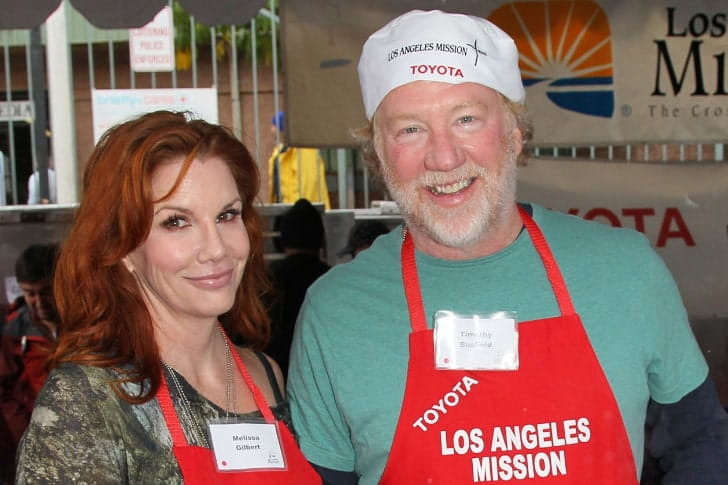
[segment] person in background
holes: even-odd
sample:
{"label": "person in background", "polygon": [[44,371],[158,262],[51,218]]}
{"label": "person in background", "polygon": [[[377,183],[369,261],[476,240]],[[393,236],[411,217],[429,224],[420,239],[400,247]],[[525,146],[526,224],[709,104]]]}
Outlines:
{"label": "person in background", "polygon": [[[322,202],[326,210],[331,209],[325,174],[325,164],[316,148],[298,148],[288,146],[282,142],[278,142],[268,161],[269,189],[270,201],[274,203],[282,203],[293,204],[302,197],[312,202]],[[281,110],[272,118],[271,133],[277,141],[282,139],[284,128],[284,114]]]}
{"label": "person in background", "polygon": [[328,483],[396,484],[500,482],[637,485],[642,467],[646,410],[651,398],[661,409],[651,436],[668,436],[660,449],[649,448],[658,456],[666,484],[728,484],[728,417],[721,407],[704,358],[693,335],[678,289],[666,266],[641,233],[584,220],[516,199],[517,162],[525,160],[532,130],[525,111],[518,52],[514,41],[493,23],[470,15],[414,10],[401,15],[370,36],[363,47],[358,69],[368,125],[358,133],[404,218],[404,225],[379,239],[350,263],[335,266],[309,288],[292,343],[288,388],[301,449]]}
{"label": "person in background", "polygon": [[1,149],[0,151],[0,206],[6,205],[8,197],[8,186],[10,182],[5,176],[6,168],[5,166],[6,162],[6,157]]}
{"label": "person in background", "polygon": [[307,199],[300,199],[284,214],[280,224],[280,243],[285,256],[270,263],[269,272],[272,285],[272,293],[270,297],[269,310],[272,322],[272,333],[271,340],[265,350],[281,367],[285,376],[287,372],[291,342],[296,319],[307,289],[313,282],[331,267],[320,258],[325,240],[324,226],[319,212]]}
{"label": "person in background", "polygon": [[7,322],[0,330],[0,411],[0,447],[4,448],[2,464],[0,479],[12,484],[14,473],[14,457],[19,441],[29,422],[36,397],[47,377],[45,362],[52,344],[56,339],[59,321],[53,291],[53,277],[58,251],[57,243],[35,243],[25,248],[15,262],[15,274],[22,296],[16,301],[7,317]]}
{"label": "person in background", "polygon": [[49,156],[47,172],[49,193],[47,197],[41,197],[40,192],[40,173],[37,169],[31,174],[28,180],[28,198],[27,203],[28,205],[41,204],[53,204],[57,203],[56,175],[53,166],[53,158]]}
{"label": "person in background", "polygon": [[[84,174],[83,195],[76,217],[59,255],[54,286],[62,328],[49,362],[51,370],[18,451],[17,480],[19,484],[64,482],[197,484],[254,483],[321,483],[316,474],[302,456],[289,429],[288,408],[281,389],[282,373],[271,359],[259,351],[265,345],[271,329],[260,296],[266,287],[261,224],[254,205],[260,187],[257,165],[244,145],[227,129],[199,120],[188,120],[184,113],[151,112],[107,130],[91,155]],[[228,336],[241,338],[248,346],[235,347]]]}
{"label": "person in background", "polygon": [[351,259],[355,258],[357,254],[371,246],[375,239],[380,236],[389,232],[389,228],[382,221],[376,220],[362,220],[355,223],[351,228],[348,235],[346,246],[340,250],[336,255],[341,258],[348,257]]}

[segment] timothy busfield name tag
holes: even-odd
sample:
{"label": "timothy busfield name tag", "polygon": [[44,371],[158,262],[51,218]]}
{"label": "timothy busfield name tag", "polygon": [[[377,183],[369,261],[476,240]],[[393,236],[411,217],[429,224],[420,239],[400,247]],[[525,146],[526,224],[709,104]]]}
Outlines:
{"label": "timothy busfield name tag", "polygon": [[518,338],[517,323],[514,312],[500,312],[489,314],[472,314],[464,315],[449,311],[438,311],[435,315],[434,327],[435,365],[437,369],[488,370],[518,370]]}
{"label": "timothy busfield name tag", "polygon": [[277,423],[212,423],[208,427],[217,468],[220,471],[236,471],[283,470],[287,469],[278,433]]}

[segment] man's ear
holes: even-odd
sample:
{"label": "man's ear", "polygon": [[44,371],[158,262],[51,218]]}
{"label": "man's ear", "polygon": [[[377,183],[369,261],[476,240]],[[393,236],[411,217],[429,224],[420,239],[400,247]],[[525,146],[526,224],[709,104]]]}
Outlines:
{"label": "man's ear", "polygon": [[516,126],[514,126],[512,132],[513,148],[516,155],[520,155],[523,149],[523,136],[521,130]]}

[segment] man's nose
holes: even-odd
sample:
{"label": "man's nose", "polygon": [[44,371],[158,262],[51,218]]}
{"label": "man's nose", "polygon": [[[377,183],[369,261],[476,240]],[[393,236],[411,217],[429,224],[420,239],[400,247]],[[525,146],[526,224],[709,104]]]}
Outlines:
{"label": "man's nose", "polygon": [[425,163],[428,170],[439,171],[448,171],[458,167],[462,162],[462,152],[455,136],[446,130],[432,130],[429,140],[429,149]]}

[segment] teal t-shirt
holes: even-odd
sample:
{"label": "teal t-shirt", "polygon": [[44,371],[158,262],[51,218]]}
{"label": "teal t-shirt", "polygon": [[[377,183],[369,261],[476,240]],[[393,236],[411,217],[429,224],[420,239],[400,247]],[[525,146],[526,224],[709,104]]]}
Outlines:
{"label": "teal t-shirt", "polygon": [[[293,421],[302,451],[311,462],[329,468],[358,472],[361,485],[377,483],[385,466],[400,411],[409,357],[408,337],[411,330],[402,281],[400,261],[401,235],[400,227],[377,240],[374,245],[351,262],[333,268],[310,288],[299,317],[292,348],[288,387]],[[628,229],[618,229],[533,205],[533,217],[543,232],[564,277],[570,295],[617,400],[628,433],[638,474],[642,464],[646,405],[650,397],[661,403],[675,402],[702,383],[707,376],[708,368],[693,336],[679,292],[669,271],[643,235]],[[471,260],[447,261],[416,252],[418,275],[429,326],[436,311],[446,309],[461,312],[515,311],[519,322],[557,316],[559,310],[542,263],[526,230],[512,244],[491,256]]]}

